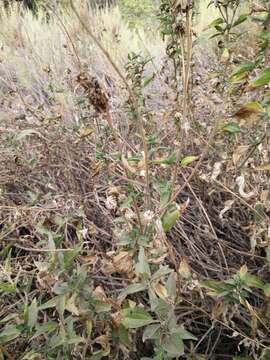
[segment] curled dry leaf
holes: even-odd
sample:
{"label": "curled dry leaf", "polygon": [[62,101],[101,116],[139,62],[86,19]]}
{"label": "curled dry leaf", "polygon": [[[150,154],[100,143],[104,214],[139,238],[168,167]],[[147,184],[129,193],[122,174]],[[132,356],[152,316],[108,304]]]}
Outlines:
{"label": "curled dry leaf", "polygon": [[131,273],[133,269],[134,266],[132,257],[130,256],[128,252],[122,251],[117,255],[113,257],[113,264],[116,272],[123,273]]}
{"label": "curled dry leaf", "polygon": [[239,193],[242,197],[246,199],[250,198],[256,194],[253,192],[246,193],[244,189],[245,187],[245,180],[244,176],[239,176],[238,178],[237,176],[236,182],[239,188]]}
{"label": "curled dry leaf", "polygon": [[237,147],[232,156],[232,160],[234,165],[236,166],[239,162],[239,161],[246,153],[249,148],[250,147],[245,145],[241,145]]}
{"label": "curled dry leaf", "polygon": [[190,279],[191,277],[191,271],[188,263],[186,259],[187,258],[183,258],[180,263],[178,270],[178,272],[182,278],[186,279]]}
{"label": "curled dry leaf", "polygon": [[168,297],[168,293],[166,287],[163,285],[159,283],[156,283],[152,285],[154,290],[158,297],[160,297],[162,299],[166,299]]}
{"label": "curled dry leaf", "polygon": [[219,214],[219,218],[222,220],[223,219],[223,215],[228,211],[230,210],[235,201],[234,198],[233,200],[229,200],[225,201],[225,207],[221,210]]}
{"label": "curled dry leaf", "polygon": [[98,286],[94,289],[93,293],[94,297],[102,301],[106,301],[107,299],[106,293],[105,292],[103,288],[101,287],[103,286]]}
{"label": "curled dry leaf", "polygon": [[135,168],[130,165],[128,161],[125,157],[126,156],[122,155],[122,160],[121,158],[124,168],[129,171],[133,174],[134,174],[138,171]]}
{"label": "curled dry leaf", "polygon": [[106,208],[109,210],[116,210],[117,206],[117,202],[115,196],[111,195],[107,197],[105,203]]}
{"label": "curled dry leaf", "polygon": [[211,179],[212,181],[216,180],[219,175],[220,175],[222,167],[222,162],[216,162],[213,167],[212,176],[211,174]]}

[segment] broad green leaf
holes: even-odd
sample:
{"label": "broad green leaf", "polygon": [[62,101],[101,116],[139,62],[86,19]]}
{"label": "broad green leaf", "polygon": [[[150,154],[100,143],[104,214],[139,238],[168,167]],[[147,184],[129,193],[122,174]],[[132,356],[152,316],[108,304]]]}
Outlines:
{"label": "broad green leaf", "polygon": [[142,275],[148,277],[152,276],[151,275],[149,264],[148,265],[147,259],[145,256],[145,252],[143,247],[141,246],[140,246],[138,258],[138,262],[136,265],[136,272],[138,275]]}
{"label": "broad green leaf", "polygon": [[193,162],[197,160],[198,160],[199,157],[198,156],[194,156],[190,155],[192,156],[188,156],[184,158],[181,160],[181,164],[183,167],[187,166]]}
{"label": "broad green leaf", "polygon": [[160,267],[160,269],[155,272],[151,278],[151,282],[152,281],[158,280],[164,276],[165,276],[173,272],[172,268],[171,270],[167,265],[165,266]]}
{"label": "broad green leaf", "polygon": [[118,297],[122,302],[128,295],[133,294],[138,292],[143,291],[147,289],[147,286],[141,283],[135,283],[137,284],[132,284],[128,286],[122,291]]}
{"label": "broad green leaf", "polygon": [[168,210],[165,214],[162,219],[162,223],[163,229],[165,233],[169,232],[175,225],[177,221],[180,217],[180,211],[177,209],[170,211]]}
{"label": "broad green leaf", "polygon": [[244,14],[243,14],[239,16],[237,20],[233,23],[232,27],[238,26],[239,25],[247,20],[248,16]]}
{"label": "broad green leaf", "polygon": [[270,68],[267,68],[263,70],[257,77],[252,80],[251,79],[250,85],[252,88],[256,88],[258,87],[267,85],[270,81]]}
{"label": "broad green leaf", "polygon": [[171,184],[169,182],[165,181],[161,181],[159,184],[160,203],[160,207],[163,208],[168,202],[170,198],[171,194]]}
{"label": "broad green leaf", "polygon": [[23,328],[22,328],[18,326],[13,325],[11,326],[7,326],[3,329],[1,330],[0,335],[0,344],[4,344],[17,338],[21,333]]}
{"label": "broad green leaf", "polygon": [[162,341],[161,347],[167,352],[169,356],[176,357],[178,357],[184,354],[184,344],[182,339],[180,335],[176,333],[175,334],[167,335]]}
{"label": "broad green leaf", "polygon": [[161,164],[172,165],[176,163],[176,155],[174,154],[170,155],[169,157],[165,158],[157,159],[153,161],[154,164],[161,165]]}
{"label": "broad green leaf", "polygon": [[58,303],[58,296],[55,297],[49,300],[45,303],[43,305],[39,306],[39,310],[45,310],[51,308],[56,307],[56,306]]}
{"label": "broad green leaf", "polygon": [[58,312],[61,318],[63,315],[65,310],[66,302],[66,295],[59,295],[57,299],[57,302],[56,307]]}
{"label": "broad green leaf", "polygon": [[153,325],[148,325],[144,330],[142,339],[143,341],[144,342],[149,339],[155,339],[160,336],[159,332],[157,331],[160,329],[161,325],[159,324],[151,324]]}
{"label": "broad green leaf", "polygon": [[228,123],[221,128],[221,131],[227,133],[233,134],[241,132],[241,129],[239,123],[235,122],[232,122]]}
{"label": "broad green leaf", "polygon": [[169,297],[171,297],[173,299],[177,298],[176,297],[176,276],[175,272],[172,272],[168,278],[166,283],[166,287]]}
{"label": "broad green leaf", "polygon": [[224,23],[224,19],[220,17],[216,19],[211,22],[207,27],[207,29],[213,28],[214,26],[214,28],[219,25]]}
{"label": "broad green leaf", "polygon": [[249,72],[253,70],[255,66],[253,63],[245,63],[240,66],[233,71],[229,78],[229,81],[232,83],[237,83],[241,81],[245,78],[246,78],[249,73]]}
{"label": "broad green leaf", "polygon": [[38,309],[36,299],[34,299],[28,309],[28,313],[27,326],[31,329],[35,326],[37,321],[38,315]]}
{"label": "broad green leaf", "polygon": [[10,314],[8,315],[2,319],[0,320],[0,324],[4,324],[13,320],[17,318],[18,318],[18,314]]}
{"label": "broad green leaf", "polygon": [[42,335],[47,335],[56,330],[59,325],[56,322],[50,321],[42,325],[38,325],[36,328],[36,332],[35,333],[32,337],[31,340],[32,340]]}
{"label": "broad green leaf", "polygon": [[142,327],[150,324],[155,322],[151,316],[143,309],[135,307],[136,308],[128,308],[121,311],[121,314],[123,318],[121,323],[128,329],[133,329]]}
{"label": "broad green leaf", "polygon": [[177,334],[182,338],[180,339],[187,340],[192,340],[196,341],[197,339],[197,337],[196,337],[188,331],[182,328],[178,327],[178,328],[173,330],[173,333]]}

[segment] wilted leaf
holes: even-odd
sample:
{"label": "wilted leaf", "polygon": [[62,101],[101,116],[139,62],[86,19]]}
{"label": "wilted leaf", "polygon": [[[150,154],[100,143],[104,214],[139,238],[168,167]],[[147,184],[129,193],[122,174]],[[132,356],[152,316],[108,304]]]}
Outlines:
{"label": "wilted leaf", "polygon": [[133,260],[129,253],[125,251],[120,252],[120,253],[113,257],[113,264],[116,272],[123,273],[129,273],[132,271],[133,267]]}
{"label": "wilted leaf", "polygon": [[230,57],[230,53],[228,48],[225,48],[223,51],[222,56],[221,54],[220,62],[221,64],[225,64],[229,61]]}
{"label": "wilted leaf", "polygon": [[245,187],[245,180],[244,176],[239,176],[238,178],[237,176],[236,182],[239,188],[239,193],[242,197],[247,199],[255,195],[255,193],[253,192],[246,193],[244,189]]}
{"label": "wilted leaf", "polygon": [[168,297],[168,293],[166,287],[163,285],[159,283],[155,283],[157,284],[153,284],[152,286],[154,290],[158,297],[162,299],[166,299]]}
{"label": "wilted leaf", "polygon": [[225,207],[221,210],[219,214],[219,218],[222,220],[223,219],[223,215],[228,211],[230,210],[235,201],[235,199],[231,200],[229,200],[225,201]]}
{"label": "wilted leaf", "polygon": [[80,135],[80,139],[83,139],[89,136],[94,133],[94,129],[92,128],[85,128],[81,134]]}
{"label": "wilted leaf", "polygon": [[145,326],[155,322],[149,314],[144,309],[138,308],[134,307],[136,308],[131,309],[129,308],[122,310],[121,314],[123,318],[122,323],[125,327],[129,329],[133,329]]}
{"label": "wilted leaf", "polygon": [[261,165],[255,168],[256,171],[270,171],[270,164],[265,164]]}
{"label": "wilted leaf", "polygon": [[186,259],[187,258],[183,258],[180,263],[178,270],[178,272],[181,276],[182,277],[185,279],[190,279],[191,277],[191,273],[190,268]]}
{"label": "wilted leaf", "polygon": [[257,119],[258,118],[260,114],[264,112],[264,110],[260,103],[258,102],[249,102],[241,107],[234,115],[236,117],[240,120],[244,119],[245,120],[256,117],[255,118]]}
{"label": "wilted leaf", "polygon": [[126,159],[124,155],[122,155],[122,161],[123,165],[125,168],[127,170],[133,174],[135,174],[137,172],[136,168],[132,167],[129,163],[127,159]]}
{"label": "wilted leaf", "polygon": [[33,135],[34,134],[40,136],[38,137],[43,137],[37,130],[31,129],[26,129],[17,134],[16,138],[18,141],[23,139],[27,136]]}

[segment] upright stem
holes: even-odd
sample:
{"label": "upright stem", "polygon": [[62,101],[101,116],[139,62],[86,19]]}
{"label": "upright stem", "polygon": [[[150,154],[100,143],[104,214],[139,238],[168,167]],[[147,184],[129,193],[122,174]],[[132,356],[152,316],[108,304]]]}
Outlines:
{"label": "upright stem", "polygon": [[139,109],[137,98],[129,84],[127,80],[119,68],[113,60],[108,52],[94,34],[90,28],[82,18],[79,14],[75,6],[74,5],[73,0],[70,0],[71,7],[76,16],[84,29],[88,34],[97,47],[98,47],[124,84],[128,92],[133,105],[138,117],[139,130],[141,139],[143,144],[143,148],[145,161],[145,203],[147,208],[150,209],[151,207],[150,178],[149,169],[148,148],[145,133],[143,119]]}

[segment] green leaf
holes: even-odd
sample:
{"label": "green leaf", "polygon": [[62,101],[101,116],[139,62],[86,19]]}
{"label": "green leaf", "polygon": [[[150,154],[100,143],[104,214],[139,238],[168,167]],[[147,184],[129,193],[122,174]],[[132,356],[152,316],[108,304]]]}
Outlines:
{"label": "green leaf", "polygon": [[128,308],[121,311],[121,313],[123,318],[121,323],[128,329],[134,329],[142,327],[150,324],[156,321],[143,309],[139,308]]}
{"label": "green leaf", "polygon": [[31,340],[32,340],[42,335],[47,335],[51,333],[52,332],[57,329],[58,325],[56,322],[50,321],[42,325],[38,325],[36,328],[36,332],[35,333],[32,337]]}
{"label": "green leaf", "polygon": [[270,82],[270,68],[266,68],[254,79],[250,82],[251,87],[254,88],[255,88],[266,85]]}
{"label": "green leaf", "polygon": [[178,357],[184,354],[184,344],[182,339],[180,335],[176,333],[175,334],[167,335],[162,342],[161,347],[167,352],[169,356],[176,357]]}
{"label": "green leaf", "polygon": [[180,217],[180,212],[178,209],[174,209],[176,210],[168,211],[166,212],[162,219],[162,223],[163,229],[165,233],[169,232],[175,225],[177,221]]}
{"label": "green leaf", "polygon": [[12,325],[13,326],[8,326],[1,330],[0,335],[0,344],[4,344],[15,339],[21,334],[22,330],[22,328],[18,326]]}
{"label": "green leaf", "polygon": [[232,122],[228,123],[221,128],[221,131],[227,133],[233,134],[241,132],[241,129],[239,123],[235,122]]}
{"label": "green leaf", "polygon": [[253,70],[255,66],[253,63],[245,63],[240,66],[233,71],[229,78],[229,81],[232,83],[237,83],[245,78],[249,73],[249,72]]}
{"label": "green leaf", "polygon": [[159,324],[151,324],[153,325],[148,325],[144,330],[142,339],[143,341],[144,342],[149,339],[155,339],[159,337],[160,335],[158,331],[160,329],[161,325]]}
{"label": "green leaf", "polygon": [[4,324],[13,320],[17,318],[18,318],[18,314],[14,313],[12,314],[10,314],[5,317],[4,318],[0,320],[0,324]]}
{"label": "green leaf", "polygon": [[172,268],[171,270],[167,265],[165,266],[161,266],[160,269],[155,272],[151,278],[151,281],[159,280],[161,278],[173,272]]}
{"label": "green leaf", "polygon": [[38,315],[38,309],[36,299],[34,299],[28,309],[28,313],[27,326],[31,329],[35,326],[37,321]]}
{"label": "green leaf", "polygon": [[157,159],[153,161],[154,164],[159,165],[164,164],[168,165],[172,165],[176,163],[176,155],[174,154],[170,155],[169,157],[165,158]]}
{"label": "green leaf", "polygon": [[263,290],[266,297],[269,298],[270,298],[270,283],[267,284],[266,283],[263,287]]}
{"label": "green leaf", "polygon": [[16,291],[16,286],[13,284],[12,284],[5,282],[0,282],[0,292],[11,293],[17,292]]}
{"label": "green leaf", "polygon": [[261,290],[264,286],[264,282],[258,277],[254,275],[248,273],[247,272],[243,278],[243,282],[244,281],[247,287],[256,288],[260,288]]}
{"label": "green leaf", "polygon": [[199,157],[198,156],[194,156],[190,155],[192,156],[188,156],[182,159],[181,161],[181,165],[184,167],[188,166],[188,165],[197,160],[198,160]]}
{"label": "green leaf", "polygon": [[166,283],[166,289],[170,298],[175,299],[176,297],[176,276],[175,272],[172,272],[168,278],[167,282]]}
{"label": "green leaf", "polygon": [[55,297],[49,300],[45,303],[39,307],[39,310],[45,310],[51,308],[56,307],[56,306],[58,303],[58,296]]}
{"label": "green leaf", "polygon": [[213,28],[214,26],[214,28],[219,25],[224,23],[224,19],[220,17],[216,19],[211,22],[207,27],[207,29]]}
{"label": "green leaf", "polygon": [[243,14],[239,16],[237,20],[233,23],[232,28],[239,25],[244,22],[248,19],[248,16],[244,14]]}
{"label": "green leaf", "polygon": [[140,246],[138,258],[138,262],[136,265],[136,272],[138,275],[142,275],[145,277],[150,277],[151,275],[150,269],[149,265],[145,256],[144,248],[141,246]]}
{"label": "green leaf", "polygon": [[182,338],[180,339],[187,340],[192,340],[196,341],[197,339],[197,337],[196,337],[188,331],[182,328],[179,327],[175,329],[174,328],[173,333],[177,334]]}
{"label": "green leaf", "polygon": [[137,284],[132,284],[128,286],[119,294],[118,299],[120,299],[122,302],[128,295],[133,294],[142,291],[146,290],[147,288],[147,286],[141,283],[135,283]]}

